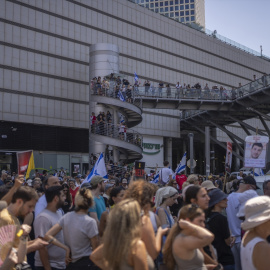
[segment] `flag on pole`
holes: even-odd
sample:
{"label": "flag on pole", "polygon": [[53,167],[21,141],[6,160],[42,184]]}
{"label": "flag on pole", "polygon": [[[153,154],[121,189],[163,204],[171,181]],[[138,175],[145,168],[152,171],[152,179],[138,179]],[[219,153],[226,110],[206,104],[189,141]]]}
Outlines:
{"label": "flag on pole", "polygon": [[82,184],[85,183],[90,183],[93,176],[98,175],[104,178],[108,178],[108,177],[105,164],[103,153],[101,153],[99,157],[92,170],[85,180],[84,180]]}
{"label": "flag on pole", "polygon": [[32,151],[29,161],[26,174],[26,179],[29,178],[30,174],[30,173],[35,167],[34,160],[33,151]]}
{"label": "flag on pole", "polygon": [[185,170],[186,168],[186,157],[187,153],[185,152],[178,166],[177,167],[173,176],[173,179],[175,179],[176,174],[181,172]]}
{"label": "flag on pole", "polygon": [[158,184],[159,180],[159,172],[153,177],[155,178],[151,181],[150,182],[150,183],[157,184]]}
{"label": "flag on pole", "polygon": [[121,91],[119,90],[117,97],[122,101],[125,101],[125,99]]}
{"label": "flag on pole", "polygon": [[139,80],[138,76],[137,75],[135,71],[134,74],[134,78],[135,82]]}
{"label": "flag on pole", "polygon": [[[254,176],[263,176],[264,174],[263,170],[261,169],[263,168],[254,168]],[[251,174],[253,174],[253,170],[252,169]]]}

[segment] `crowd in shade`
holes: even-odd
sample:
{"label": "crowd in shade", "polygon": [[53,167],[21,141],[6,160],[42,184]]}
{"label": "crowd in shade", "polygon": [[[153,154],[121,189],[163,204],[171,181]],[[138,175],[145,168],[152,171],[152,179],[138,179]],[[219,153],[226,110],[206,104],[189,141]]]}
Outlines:
{"label": "crowd in shade", "polygon": [[270,261],[270,247],[268,242],[270,234],[270,195],[269,180],[263,184],[263,195],[259,196],[256,192],[259,188],[251,175],[242,175],[224,182],[224,175],[204,177],[196,174],[187,175],[182,172],[175,175],[170,168],[168,162],[164,160],[164,166],[159,172],[159,180],[153,184],[154,170],[143,178],[136,177],[134,168],[118,171],[116,167],[110,165],[107,178],[97,175],[92,176],[90,181],[84,181],[85,176],[70,177],[63,168],[51,174],[35,172],[32,179],[25,180],[23,175],[18,175],[5,171],[1,171],[0,191],[0,270],[19,269],[53,270],[60,269],[77,270],[81,269],[128,270],[166,269],[171,270],[200,270],[213,269],[238,270],[269,269]]}

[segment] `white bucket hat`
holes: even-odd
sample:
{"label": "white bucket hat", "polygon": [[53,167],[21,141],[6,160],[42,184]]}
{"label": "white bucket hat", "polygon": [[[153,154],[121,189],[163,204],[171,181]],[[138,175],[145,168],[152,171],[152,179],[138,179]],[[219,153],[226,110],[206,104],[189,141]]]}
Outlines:
{"label": "white bucket hat", "polygon": [[242,229],[246,231],[258,226],[270,220],[270,198],[267,196],[258,196],[247,201],[244,211],[245,211],[245,221],[241,224]]}

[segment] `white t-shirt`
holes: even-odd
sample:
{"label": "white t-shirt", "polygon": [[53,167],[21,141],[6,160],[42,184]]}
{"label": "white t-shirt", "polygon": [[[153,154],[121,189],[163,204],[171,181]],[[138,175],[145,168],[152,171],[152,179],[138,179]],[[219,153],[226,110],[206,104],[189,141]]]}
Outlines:
{"label": "white t-shirt", "polygon": [[162,182],[166,184],[167,183],[168,183],[170,179],[169,176],[172,175],[173,175],[173,173],[171,169],[166,167],[164,168],[162,168],[160,172],[160,178]]}
{"label": "white t-shirt", "polygon": [[236,216],[239,210],[240,204],[239,200],[239,196],[242,194],[240,193],[233,192],[235,193],[231,193],[228,197],[228,201],[226,210],[228,221],[228,223],[232,236],[234,236],[236,239],[235,243],[240,243],[241,241],[241,225],[242,221]]}

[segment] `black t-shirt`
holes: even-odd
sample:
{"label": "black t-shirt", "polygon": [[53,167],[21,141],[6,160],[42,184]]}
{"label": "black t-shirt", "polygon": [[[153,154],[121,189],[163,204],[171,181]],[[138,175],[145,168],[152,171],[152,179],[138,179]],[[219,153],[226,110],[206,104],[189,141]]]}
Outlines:
{"label": "black t-shirt", "polygon": [[207,226],[209,230],[213,233],[215,237],[213,242],[212,243],[215,248],[216,248],[218,256],[218,262],[222,264],[223,265],[233,265],[234,263],[234,258],[230,247],[225,243],[225,239],[229,238],[230,236],[230,232],[229,230],[227,218],[223,215],[217,212],[212,212],[208,219],[207,220]]}

